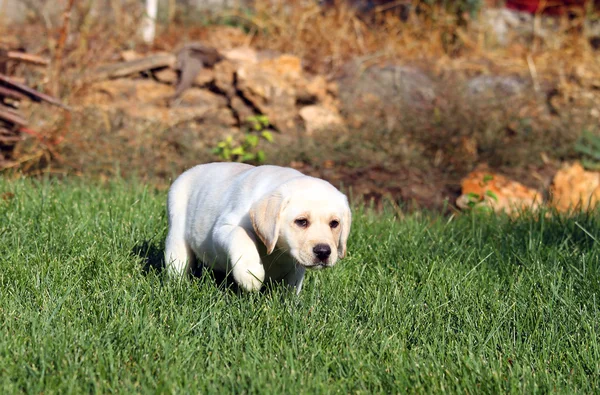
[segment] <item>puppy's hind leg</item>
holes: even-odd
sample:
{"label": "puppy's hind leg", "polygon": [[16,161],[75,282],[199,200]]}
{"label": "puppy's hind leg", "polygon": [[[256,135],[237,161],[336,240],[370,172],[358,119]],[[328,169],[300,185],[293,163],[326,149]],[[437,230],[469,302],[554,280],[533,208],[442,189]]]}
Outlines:
{"label": "puppy's hind leg", "polygon": [[195,257],[193,252],[184,239],[183,234],[179,234],[175,229],[171,229],[166,239],[165,252],[165,264],[168,274],[174,277],[179,277],[190,272],[190,268],[194,265]]}
{"label": "puppy's hind leg", "polygon": [[174,276],[180,276],[190,272],[190,267],[193,265],[195,257],[193,252],[188,244],[185,240],[185,217],[182,213],[182,210],[169,204],[169,231],[166,239],[165,248],[165,266],[169,275]]}
{"label": "puppy's hind leg", "polygon": [[195,258],[193,251],[185,240],[186,216],[186,212],[189,194],[187,182],[182,176],[172,185],[168,195],[167,210],[169,225],[169,231],[166,239],[165,248],[165,266],[169,275],[174,276],[181,276],[189,272],[194,262]]}

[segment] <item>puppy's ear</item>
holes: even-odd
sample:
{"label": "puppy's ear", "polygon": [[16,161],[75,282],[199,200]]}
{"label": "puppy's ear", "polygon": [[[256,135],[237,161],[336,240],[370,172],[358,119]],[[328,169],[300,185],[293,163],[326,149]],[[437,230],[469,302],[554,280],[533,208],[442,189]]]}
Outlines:
{"label": "puppy's ear", "polygon": [[250,210],[250,216],[253,227],[257,235],[267,248],[267,254],[271,254],[275,248],[279,235],[281,220],[281,213],[285,204],[284,199],[280,192],[278,191],[264,197],[253,205]]}
{"label": "puppy's ear", "polygon": [[347,240],[349,236],[351,226],[352,218],[351,211],[347,203],[345,212],[343,216],[341,225],[342,227],[339,240],[338,247],[338,256],[340,259],[345,257],[346,253],[347,245]]}

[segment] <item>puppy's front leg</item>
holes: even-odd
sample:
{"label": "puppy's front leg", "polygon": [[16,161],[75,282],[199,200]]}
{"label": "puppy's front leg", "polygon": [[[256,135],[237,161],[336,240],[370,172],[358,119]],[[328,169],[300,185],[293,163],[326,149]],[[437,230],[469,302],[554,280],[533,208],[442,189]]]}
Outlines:
{"label": "puppy's front leg", "polygon": [[297,295],[299,294],[302,288],[303,281],[305,274],[305,268],[301,266],[297,265],[294,269],[289,272],[284,278],[284,283],[289,286],[294,288]]}
{"label": "puppy's front leg", "polygon": [[265,271],[254,241],[244,228],[237,226],[223,226],[217,231],[215,239],[217,244],[222,252],[226,254],[232,267],[231,271],[234,279],[241,288],[246,291],[258,291],[262,287],[265,277]]}

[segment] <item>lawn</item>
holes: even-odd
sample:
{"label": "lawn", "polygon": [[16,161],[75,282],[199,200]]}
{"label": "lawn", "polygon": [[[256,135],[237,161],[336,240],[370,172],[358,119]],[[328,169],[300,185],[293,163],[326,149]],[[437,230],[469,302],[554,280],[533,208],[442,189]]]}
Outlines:
{"label": "lawn", "polygon": [[332,270],[308,273],[303,292],[298,297],[278,288],[263,294],[237,294],[218,285],[209,275],[180,283],[162,281],[161,275],[147,266],[160,256],[166,232],[165,193],[125,180],[101,185],[87,181],[0,181],[0,393],[161,392],[217,393],[442,392],[462,393],[519,392],[593,392],[600,388],[600,268],[600,215],[579,215],[573,218],[530,216],[515,221],[504,217],[412,215],[402,219],[356,207],[348,257]]}

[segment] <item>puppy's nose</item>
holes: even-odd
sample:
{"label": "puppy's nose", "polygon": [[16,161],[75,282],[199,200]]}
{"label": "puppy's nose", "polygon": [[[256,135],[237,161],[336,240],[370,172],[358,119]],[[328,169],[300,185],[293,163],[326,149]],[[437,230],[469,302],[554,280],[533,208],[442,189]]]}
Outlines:
{"label": "puppy's nose", "polygon": [[316,256],[319,260],[324,261],[329,257],[331,253],[331,249],[329,245],[325,244],[317,244],[313,249],[313,251]]}

